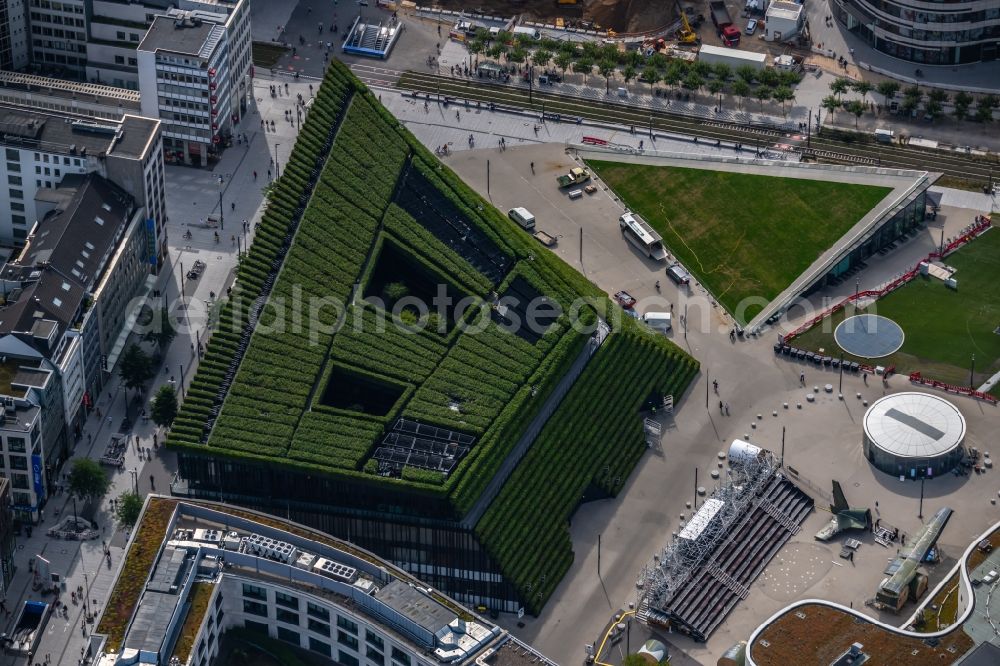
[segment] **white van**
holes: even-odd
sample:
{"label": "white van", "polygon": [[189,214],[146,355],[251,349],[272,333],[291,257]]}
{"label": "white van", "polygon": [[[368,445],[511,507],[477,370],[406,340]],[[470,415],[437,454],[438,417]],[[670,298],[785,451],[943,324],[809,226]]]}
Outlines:
{"label": "white van", "polygon": [[514,222],[527,231],[533,230],[535,226],[535,216],[526,209],[522,207],[517,207],[509,210],[508,215]]}
{"label": "white van", "polygon": [[655,330],[661,331],[665,333],[671,329],[671,313],[667,312],[647,312],[642,317],[642,321]]}
{"label": "white van", "polygon": [[530,27],[524,26],[518,26],[512,29],[512,34],[517,35],[527,35],[534,39],[540,39],[541,36],[538,30]]}
{"label": "white van", "polygon": [[894,139],[894,131],[885,129],[875,129],[874,132],[874,137],[878,142],[883,143],[892,143]]}

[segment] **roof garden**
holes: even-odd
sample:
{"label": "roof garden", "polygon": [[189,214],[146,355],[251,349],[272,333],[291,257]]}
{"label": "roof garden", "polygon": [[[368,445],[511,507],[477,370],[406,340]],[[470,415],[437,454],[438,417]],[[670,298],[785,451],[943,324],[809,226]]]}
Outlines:
{"label": "roof garden", "polygon": [[[167,443],[187,453],[232,458],[300,473],[421,494],[451,508],[449,519],[474,509],[513,448],[550,395],[565,395],[556,413],[576,413],[576,435],[561,451],[573,450],[575,472],[559,481],[570,483],[550,526],[560,538],[581,490],[595,480],[616,492],[645,448],[637,408],[656,390],[681,394],[697,370],[695,362],[664,337],[647,335],[590,282],[536,242],[462,182],[401,126],[339,62],[330,67],[282,177],[271,193],[267,212],[234,289]],[[617,386],[624,411],[609,417],[591,392],[555,393],[569,369],[596,365],[608,381],[631,370],[641,352],[644,371],[633,383]],[[524,572],[557,583],[572,556],[567,538],[551,542],[560,555],[539,571]],[[325,302],[305,326],[284,321],[283,301]],[[629,341],[595,349],[587,345],[600,317]],[[445,437],[389,437],[404,422]],[[624,434],[603,438],[604,422],[625,424]],[[551,451],[521,464],[549,466]],[[521,477],[534,493],[544,474]],[[547,427],[538,434],[554,446],[558,435]],[[536,303],[545,303],[536,322],[527,318]],[[616,470],[609,479],[595,479],[604,468]],[[257,320],[254,302],[267,302]],[[246,321],[259,321],[250,337]],[[606,452],[614,465],[597,460]],[[577,400],[597,401],[582,409]]]}

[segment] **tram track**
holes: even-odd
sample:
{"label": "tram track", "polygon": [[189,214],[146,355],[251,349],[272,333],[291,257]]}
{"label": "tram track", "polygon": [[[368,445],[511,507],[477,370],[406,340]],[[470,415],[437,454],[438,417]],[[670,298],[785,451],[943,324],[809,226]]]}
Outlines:
{"label": "tram track", "polygon": [[780,142],[785,150],[792,150],[804,158],[836,163],[885,167],[937,172],[976,188],[989,181],[995,169],[1000,175],[1000,162],[996,157],[955,154],[949,151],[904,146],[880,144],[856,134],[849,140],[839,137],[840,130],[829,130],[812,136],[784,128],[713,120],[659,109],[642,108],[618,102],[564,95],[549,90],[527,89],[499,83],[420,72],[393,70],[371,65],[356,64],[351,67],[361,79],[370,85],[396,87],[406,91],[473,103],[492,103],[502,108],[536,112],[550,119],[557,115],[564,121],[578,118],[609,125],[633,125],[637,131],[693,136],[711,141],[721,141],[765,148]]}

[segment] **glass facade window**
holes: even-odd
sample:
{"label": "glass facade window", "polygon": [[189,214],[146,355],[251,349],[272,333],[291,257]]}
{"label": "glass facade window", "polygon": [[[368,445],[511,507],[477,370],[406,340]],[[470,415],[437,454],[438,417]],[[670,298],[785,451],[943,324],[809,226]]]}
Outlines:
{"label": "glass facade window", "polygon": [[277,629],[277,635],[279,639],[288,642],[297,646],[301,645],[300,639],[300,635],[298,632],[279,626]]}
{"label": "glass facade window", "polygon": [[243,596],[246,597],[266,601],[267,599],[267,594],[265,588],[254,585],[245,583],[243,585]]}
{"label": "glass facade window", "polygon": [[358,635],[358,625],[354,622],[347,618],[342,616],[338,616],[337,621],[337,626],[342,629],[344,629],[351,633],[351,634]]}
{"label": "glass facade window", "polygon": [[359,659],[351,654],[347,653],[342,650],[338,650],[338,661],[345,666],[359,666]]}
{"label": "glass facade window", "polygon": [[280,608],[276,608],[276,618],[280,621],[288,624],[299,625],[299,614]]}
{"label": "glass facade window", "polygon": [[268,616],[268,610],[266,604],[254,601],[244,600],[243,603],[243,608],[245,613],[266,617]]}
{"label": "glass facade window", "polygon": [[308,627],[311,631],[328,636],[330,635],[330,628],[329,624],[310,618],[308,620]]}
{"label": "glass facade window", "polygon": [[384,650],[384,642],[383,638],[369,630],[366,630],[366,642],[380,650]]}
{"label": "glass facade window", "polygon": [[329,610],[311,602],[307,602],[307,612],[310,616],[329,622],[330,616]]}
{"label": "glass facade window", "polygon": [[10,452],[21,453],[25,452],[26,448],[26,439],[19,437],[7,437],[7,447]]}
{"label": "glass facade window", "polygon": [[309,642],[309,649],[312,651],[322,655],[327,658],[330,658],[331,652],[331,646],[326,642],[310,637]]}
{"label": "glass facade window", "polygon": [[299,601],[297,597],[279,591],[275,591],[275,602],[279,605],[293,609],[298,610],[299,606]]}
{"label": "glass facade window", "polygon": [[357,651],[358,647],[358,639],[342,630],[338,630],[338,643]]}
{"label": "glass facade window", "polygon": [[404,666],[411,666],[411,658],[407,653],[394,646],[393,645],[391,653],[392,660]]}
{"label": "glass facade window", "polygon": [[366,656],[369,661],[380,666],[384,666],[385,660],[383,653],[380,652],[371,646],[369,645],[366,649]]}

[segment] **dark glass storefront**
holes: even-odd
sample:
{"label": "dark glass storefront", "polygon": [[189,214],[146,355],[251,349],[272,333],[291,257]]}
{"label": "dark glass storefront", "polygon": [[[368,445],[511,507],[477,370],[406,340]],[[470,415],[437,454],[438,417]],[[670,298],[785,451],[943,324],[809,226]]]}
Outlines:
{"label": "dark glass storefront", "polygon": [[842,282],[846,275],[858,268],[875,254],[890,247],[894,243],[913,232],[924,224],[928,202],[926,189],[923,189],[913,195],[909,202],[872,231],[842,258],[829,272],[807,291],[806,295],[826,286]]}
{"label": "dark glass storefront", "polygon": [[180,482],[172,487],[174,494],[235,504],[262,511],[316,528],[370,550],[465,604],[509,612],[516,611],[521,605],[513,586],[504,580],[497,565],[481,545],[473,532],[462,527],[450,503],[445,498],[390,488],[382,484],[303,473],[279,467],[213,458],[181,452],[178,457]]}

